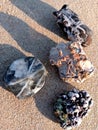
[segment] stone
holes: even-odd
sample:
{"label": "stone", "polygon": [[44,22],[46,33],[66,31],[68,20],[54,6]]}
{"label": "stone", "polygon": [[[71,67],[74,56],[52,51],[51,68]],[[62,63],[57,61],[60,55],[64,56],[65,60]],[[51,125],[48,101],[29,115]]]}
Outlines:
{"label": "stone", "polygon": [[6,89],[12,92],[16,97],[20,99],[28,97],[35,94],[36,93],[43,87],[45,82],[45,78],[47,74],[47,72],[44,66],[39,59],[38,59],[33,56],[31,57],[27,57],[18,59],[12,62],[12,64],[8,67],[7,71],[4,76],[5,88]]}
{"label": "stone", "polygon": [[75,81],[80,83],[82,82],[92,75],[94,71],[94,67],[90,61],[88,59],[82,47],[79,43],[80,42],[67,42],[69,43],[64,44],[66,43],[60,43],[55,47],[53,47],[50,51],[50,61],[51,65],[55,65],[58,68],[60,77],[62,80],[66,82],[66,81],[70,82],[68,81]]}
{"label": "stone", "polygon": [[[87,93],[85,90],[81,91],[83,90],[74,89],[73,89],[67,92],[66,91],[58,96],[58,97],[55,103],[54,104],[54,114],[56,117],[62,128],[67,129],[72,129],[72,128],[80,125],[82,121],[82,118],[86,116],[87,114],[91,109],[92,104],[93,103],[92,99],[88,93],[89,97],[88,96],[89,100],[88,100],[86,95],[83,99],[84,99],[84,102],[82,106],[81,105],[82,101],[81,103],[81,98],[82,98],[80,94],[81,93],[82,95],[84,91]],[[72,94],[70,93],[74,93],[75,95],[79,95],[79,97],[74,100],[74,102],[70,99],[69,94]],[[70,96],[74,97],[74,95],[73,94]],[[63,98],[63,97],[67,97],[68,98]],[[75,92],[74,90],[75,90],[77,91]],[[89,103],[90,101],[91,103]],[[84,104],[86,103],[86,105]],[[85,105],[85,108],[84,106]]]}
{"label": "stone", "polygon": [[89,46],[87,45],[91,44],[92,38],[92,32],[90,28],[89,30],[89,27],[82,22],[79,18],[77,14],[70,9],[69,9],[67,5],[65,5],[58,11],[53,12],[54,16],[56,16],[57,20],[57,23],[59,26],[63,31],[65,35],[65,36],[68,40],[75,41],[80,41],[80,44],[84,46]]}

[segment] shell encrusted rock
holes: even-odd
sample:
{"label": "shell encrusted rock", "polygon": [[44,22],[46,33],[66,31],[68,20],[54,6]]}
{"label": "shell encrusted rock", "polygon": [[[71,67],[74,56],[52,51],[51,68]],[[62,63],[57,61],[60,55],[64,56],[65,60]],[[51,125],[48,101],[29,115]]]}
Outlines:
{"label": "shell encrusted rock", "polygon": [[9,90],[10,91],[17,97],[21,99],[24,98],[28,97],[35,94],[36,93],[43,87],[45,82],[45,78],[47,74],[47,72],[44,66],[39,59],[36,58],[32,56],[33,57],[27,57],[18,59],[14,61],[13,62],[8,68],[6,73],[4,77],[4,81],[6,85],[5,89]]}
{"label": "shell encrusted rock", "polygon": [[58,120],[58,121],[64,129],[71,129],[76,126],[79,126],[81,124],[82,118],[86,116],[91,107],[93,103],[92,99],[88,93],[86,91],[82,90],[80,91],[74,88],[75,89],[70,90],[72,91],[65,92],[59,96],[54,104],[54,114]]}
{"label": "shell encrusted rock", "polygon": [[55,47],[53,47],[50,51],[50,61],[51,65],[55,65],[58,68],[60,77],[62,80],[66,82],[67,81],[76,81],[81,83],[82,82],[92,75],[94,71],[94,67],[90,61],[88,59],[84,51],[83,50],[82,46],[78,43],[80,42],[67,42],[69,43],[64,44],[66,43],[60,43]]}
{"label": "shell encrusted rock", "polygon": [[56,16],[57,20],[57,23],[64,32],[65,35],[68,40],[75,41],[80,41],[80,44],[84,46],[89,46],[87,45],[91,44],[92,38],[92,32],[90,28],[89,30],[89,27],[82,22],[79,18],[77,14],[75,13],[70,9],[69,9],[67,5],[65,5],[58,11],[56,11],[52,13]]}

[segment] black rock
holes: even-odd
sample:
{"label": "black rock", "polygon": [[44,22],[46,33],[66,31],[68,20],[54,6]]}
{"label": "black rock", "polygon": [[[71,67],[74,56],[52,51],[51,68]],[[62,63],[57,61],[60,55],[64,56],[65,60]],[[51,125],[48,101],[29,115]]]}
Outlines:
{"label": "black rock", "polygon": [[58,11],[53,12],[54,16],[56,16],[57,20],[57,23],[63,31],[65,35],[65,36],[68,40],[75,41],[80,41],[81,45],[85,46],[89,46],[87,45],[91,44],[92,38],[92,32],[87,25],[86,25],[82,22],[81,21],[76,13],[74,12],[70,9],[69,9],[67,5],[65,5]]}
{"label": "black rock", "polygon": [[[89,111],[92,104],[92,99],[89,94],[85,91],[84,90],[82,91],[76,90],[78,89],[74,89],[72,90],[67,92],[67,94],[65,91],[65,96],[64,95],[64,93],[60,95],[54,105],[54,109],[55,107],[54,112],[55,116],[58,118],[59,122],[64,129],[68,128],[69,129],[73,128],[71,127],[79,126],[81,123],[83,117],[87,115],[88,111]],[[73,97],[74,97],[74,93],[75,94],[79,95],[78,98],[75,98],[74,103],[72,101],[70,97],[70,96]],[[90,97],[86,98],[81,97],[81,95],[78,94],[81,92],[81,94],[84,94],[84,92]],[[64,97],[67,97],[67,100],[66,102],[66,98],[64,98]],[[82,101],[83,98],[83,103]],[[78,99],[78,103],[77,101]]]}

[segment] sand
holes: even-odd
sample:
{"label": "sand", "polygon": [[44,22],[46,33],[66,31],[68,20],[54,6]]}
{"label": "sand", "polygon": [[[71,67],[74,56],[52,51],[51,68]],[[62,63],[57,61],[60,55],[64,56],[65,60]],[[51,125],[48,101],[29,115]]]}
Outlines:
{"label": "sand", "polygon": [[[0,0],[0,87],[0,130],[63,130],[60,126],[56,121],[55,117],[53,115],[53,104],[58,94],[64,91],[72,89],[74,86],[79,89],[84,89],[89,92],[92,97],[94,101],[94,105],[86,118],[84,118],[82,124],[74,130],[98,130],[98,71],[98,64],[97,60],[98,54],[98,13],[98,0],[40,0]],[[62,41],[66,43],[67,42],[64,38],[64,36],[61,30],[56,24],[56,20],[52,14],[52,12],[56,10],[61,8],[63,4],[67,4],[71,9],[77,13],[84,23],[88,25],[93,31],[93,39],[92,44],[84,49],[86,53],[89,58],[93,63],[96,68],[94,76],[88,79],[82,84],[72,83],[65,83],[61,80],[60,80],[56,69],[50,65],[49,60],[49,52],[51,48],[57,44]],[[30,56],[34,55],[42,61],[48,70],[48,74],[45,85],[35,96],[24,100],[18,100],[13,94],[2,88],[4,85],[3,81],[2,81],[5,71],[12,61],[18,58],[26,56]]]}

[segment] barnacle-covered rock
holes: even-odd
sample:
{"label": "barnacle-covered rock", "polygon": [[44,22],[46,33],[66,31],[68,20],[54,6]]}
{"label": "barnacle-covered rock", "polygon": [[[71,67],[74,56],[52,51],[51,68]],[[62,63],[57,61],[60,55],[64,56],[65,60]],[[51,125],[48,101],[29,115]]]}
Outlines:
{"label": "barnacle-covered rock", "polygon": [[92,38],[92,32],[87,25],[86,25],[82,22],[81,21],[76,13],[75,13],[70,9],[69,9],[67,5],[65,5],[58,11],[53,12],[53,13],[57,18],[57,23],[64,32],[65,34],[67,39],[73,41],[80,41],[80,42],[83,46],[87,46],[91,43],[92,39],[91,36]]}
{"label": "barnacle-covered rock", "polygon": [[66,82],[67,81],[72,81],[74,80],[78,82],[83,82],[84,80],[92,75],[94,71],[94,67],[91,62],[87,59],[86,55],[82,48],[82,46],[78,43],[80,42],[67,42],[69,43],[64,44],[66,43],[61,43],[57,45],[58,46],[52,48],[50,52],[50,61],[51,65],[54,65],[58,67],[60,78]]}
{"label": "barnacle-covered rock", "polygon": [[54,115],[57,117],[58,121],[64,129],[68,129],[66,128],[71,129],[73,127],[78,126],[80,125],[83,117],[86,116],[91,107],[92,103],[92,99],[88,93],[86,91],[82,90],[80,91],[76,89],[73,89],[73,90],[66,92],[65,92],[59,96],[55,103],[54,104]]}
{"label": "barnacle-covered rock", "polygon": [[47,72],[44,66],[40,61],[40,60],[34,57],[25,57],[27,58],[23,58],[15,60],[9,67],[4,77],[4,80],[6,84],[5,90],[6,89],[14,93],[14,95],[15,95],[19,98],[23,98],[28,97],[35,94],[36,93],[42,88],[45,82],[45,78],[47,74]]}

